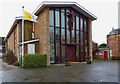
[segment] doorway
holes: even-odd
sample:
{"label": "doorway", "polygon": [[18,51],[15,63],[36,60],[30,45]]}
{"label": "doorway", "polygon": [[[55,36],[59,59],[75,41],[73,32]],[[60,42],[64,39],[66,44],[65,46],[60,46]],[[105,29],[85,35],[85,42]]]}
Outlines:
{"label": "doorway", "polygon": [[75,57],[76,59],[76,52],[75,54],[76,50],[76,46],[74,45],[67,45],[66,48],[66,58],[69,58],[71,62],[75,62],[76,61]]}
{"label": "doorway", "polygon": [[108,59],[107,55],[107,51],[104,51],[104,59],[107,60]]}

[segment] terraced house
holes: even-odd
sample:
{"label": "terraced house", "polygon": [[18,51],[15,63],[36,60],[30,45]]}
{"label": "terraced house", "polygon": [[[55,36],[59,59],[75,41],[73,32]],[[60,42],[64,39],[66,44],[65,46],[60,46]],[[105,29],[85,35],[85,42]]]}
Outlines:
{"label": "terraced house", "polygon": [[[57,2],[59,1],[53,2],[49,1],[45,1],[41,3],[33,13],[34,15],[38,16],[37,21],[39,21],[33,24],[33,22],[25,20],[24,27],[24,54],[34,54],[38,53],[43,54],[47,54],[47,64],[49,67],[50,63],[64,63],[66,57],[71,59],[69,60],[72,62],[81,62],[85,61],[85,57],[92,57],[92,21],[97,19],[95,15],[94,15],[90,12],[77,3],[75,2]],[[7,45],[7,49],[9,49],[13,50],[13,51],[18,58],[18,62],[21,55],[22,47],[21,49],[22,43],[21,45],[22,37],[22,20],[20,19],[16,19],[11,28],[6,38]]]}
{"label": "terraced house", "polygon": [[108,56],[109,58],[110,59],[118,59],[119,56],[120,58],[120,28],[116,29],[112,29],[112,30],[107,36],[107,46],[109,53],[108,55],[110,56]]}

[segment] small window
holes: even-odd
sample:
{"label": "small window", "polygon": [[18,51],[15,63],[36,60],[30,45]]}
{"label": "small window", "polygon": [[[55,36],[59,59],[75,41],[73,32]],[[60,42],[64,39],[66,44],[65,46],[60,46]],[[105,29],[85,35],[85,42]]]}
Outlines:
{"label": "small window", "polygon": [[112,49],[110,49],[110,57],[112,57]]}
{"label": "small window", "polygon": [[103,52],[99,52],[99,55],[103,55]]}

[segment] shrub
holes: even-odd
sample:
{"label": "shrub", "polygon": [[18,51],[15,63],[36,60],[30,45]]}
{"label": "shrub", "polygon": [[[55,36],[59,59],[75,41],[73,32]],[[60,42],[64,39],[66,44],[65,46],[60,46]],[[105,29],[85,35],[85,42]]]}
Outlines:
{"label": "shrub", "polygon": [[[23,67],[24,68],[30,68],[43,67],[47,66],[47,55],[45,54],[26,54],[25,56],[24,54]],[[20,62],[20,66],[22,66],[22,57],[21,55]]]}
{"label": "shrub", "polygon": [[12,64],[16,62],[17,60],[17,58],[14,54],[12,50],[8,50],[6,54],[5,55],[4,61],[9,64]]}

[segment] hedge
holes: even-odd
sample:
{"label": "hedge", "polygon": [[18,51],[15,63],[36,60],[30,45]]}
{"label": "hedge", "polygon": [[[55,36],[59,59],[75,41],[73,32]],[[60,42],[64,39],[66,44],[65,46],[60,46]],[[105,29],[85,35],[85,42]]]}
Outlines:
{"label": "hedge", "polygon": [[[47,55],[45,54],[25,54],[24,57],[23,64],[23,68],[33,68],[42,67],[46,67],[47,65]],[[20,66],[22,66],[22,57],[21,55],[20,62]]]}

